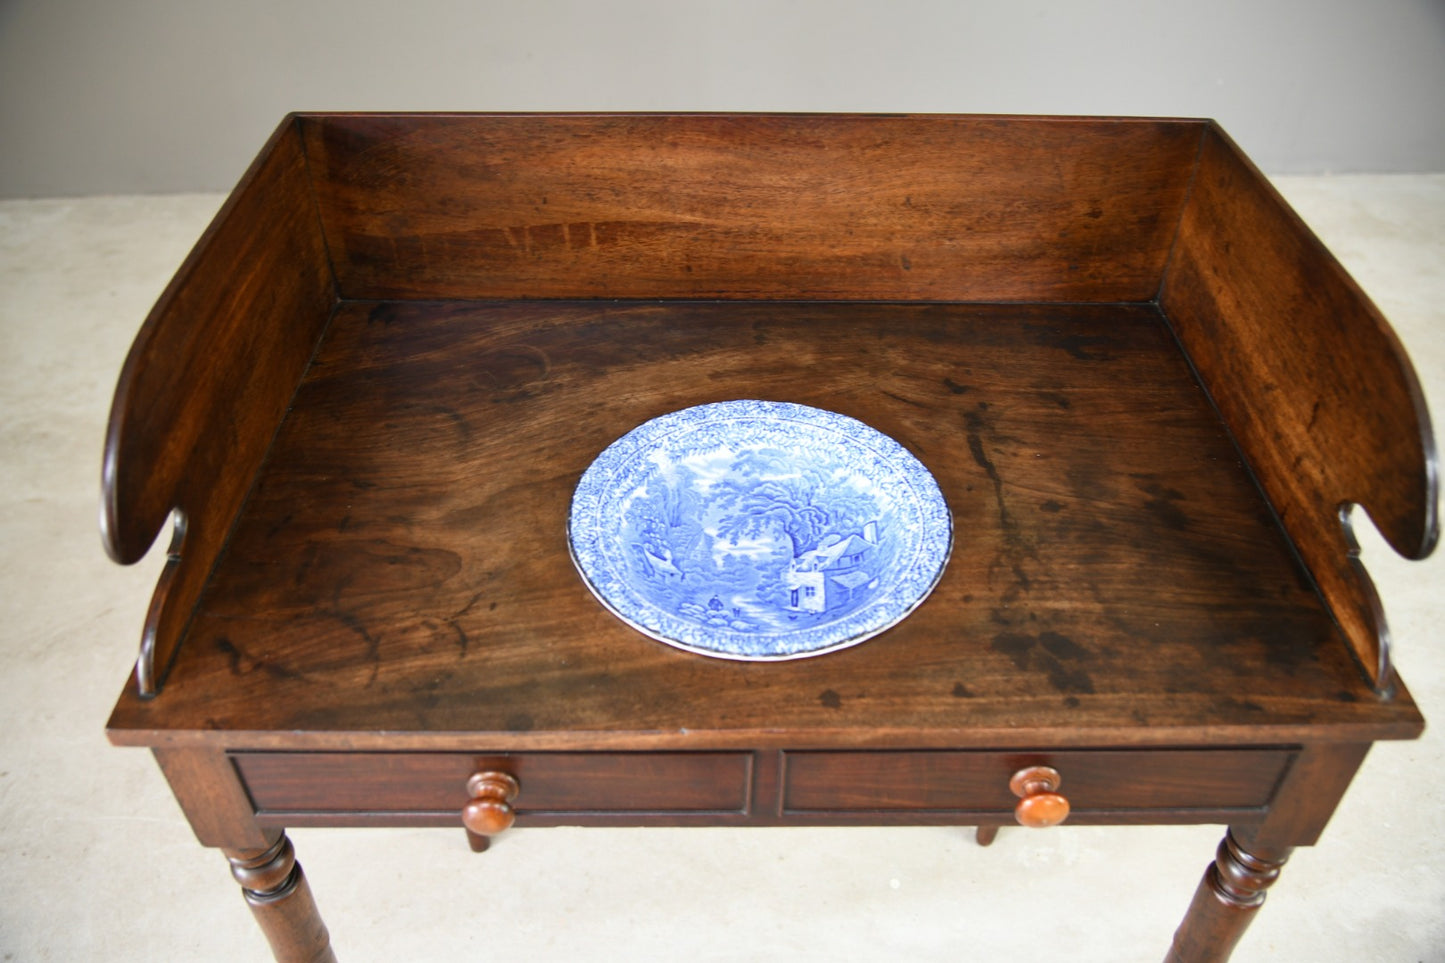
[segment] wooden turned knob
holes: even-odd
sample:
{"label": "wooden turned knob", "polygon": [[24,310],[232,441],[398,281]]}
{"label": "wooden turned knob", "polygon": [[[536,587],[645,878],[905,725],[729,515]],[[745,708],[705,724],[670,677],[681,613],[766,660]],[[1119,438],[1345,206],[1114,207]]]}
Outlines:
{"label": "wooden turned knob", "polygon": [[1028,828],[1044,828],[1056,825],[1064,821],[1070,812],[1070,805],[1067,799],[1056,791],[1061,783],[1061,776],[1056,769],[1045,766],[1031,766],[1017,771],[1010,780],[1010,788],[1020,801],[1015,808],[1015,816],[1018,823]]}
{"label": "wooden turned knob", "polygon": [[508,773],[496,771],[477,772],[469,778],[467,785],[468,794],[473,798],[462,809],[462,821],[467,829],[480,836],[496,835],[512,826],[516,815],[511,804],[521,789],[517,780]]}

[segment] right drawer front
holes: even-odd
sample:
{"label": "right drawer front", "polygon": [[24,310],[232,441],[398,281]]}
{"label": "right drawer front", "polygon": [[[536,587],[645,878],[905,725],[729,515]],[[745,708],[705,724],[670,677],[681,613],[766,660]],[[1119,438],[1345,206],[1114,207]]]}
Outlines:
{"label": "right drawer front", "polygon": [[1266,806],[1295,753],[1287,749],[1230,749],[1226,750],[1112,750],[1052,752],[975,752],[947,751],[871,752],[790,752],[785,755],[783,809],[784,813],[947,811],[1008,811],[1018,802],[1008,787],[1011,774],[1028,765],[1050,765],[1061,772],[1063,793],[1075,811],[1191,809],[1246,809]]}

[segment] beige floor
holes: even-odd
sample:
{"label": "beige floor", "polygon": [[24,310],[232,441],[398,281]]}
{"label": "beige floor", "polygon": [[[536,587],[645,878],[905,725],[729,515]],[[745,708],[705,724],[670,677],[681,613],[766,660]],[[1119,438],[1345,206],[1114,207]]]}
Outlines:
{"label": "beige floor", "polygon": [[[0,777],[0,953],[4,960],[261,961],[268,953],[218,855],[196,845],[147,753],[108,747],[101,731],[130,663],[158,559],[124,570],[105,560],[96,532],[98,463],[109,396],[125,350],[146,310],[220,202],[216,195],[0,202]],[[1110,962],[1159,960],[1221,831],[1208,826],[1142,829],[1064,827],[1047,832],[1007,831],[986,851],[957,829],[516,831],[485,857],[470,856],[459,831],[297,831],[293,835],[343,961],[438,960],[468,954],[523,961],[978,960],[1046,958]],[[1235,958],[1247,961],[1445,961],[1445,640],[1436,637],[1445,614],[1444,551],[1428,564],[1406,565],[1372,537],[1366,551],[1392,619],[1401,669],[1435,728],[1422,741],[1377,746],[1319,846],[1298,852]],[[1441,418],[1445,416],[1445,176],[1288,178],[1280,186],[1398,327]]]}

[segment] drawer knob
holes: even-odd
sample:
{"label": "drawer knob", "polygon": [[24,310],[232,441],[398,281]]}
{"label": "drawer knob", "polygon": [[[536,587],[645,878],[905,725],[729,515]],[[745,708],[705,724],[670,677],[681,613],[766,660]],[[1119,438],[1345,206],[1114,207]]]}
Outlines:
{"label": "drawer knob", "polygon": [[1015,816],[1018,823],[1028,828],[1046,828],[1063,822],[1069,814],[1070,806],[1067,798],[1057,792],[1062,780],[1058,771],[1048,766],[1032,766],[1016,771],[1010,781],[1010,789],[1021,799],[1015,808]]}
{"label": "drawer knob", "polygon": [[511,804],[520,791],[519,783],[511,774],[498,771],[475,772],[468,780],[467,790],[471,798],[462,810],[462,820],[474,850],[481,851],[485,849],[488,837],[499,834],[513,825],[515,812]]}

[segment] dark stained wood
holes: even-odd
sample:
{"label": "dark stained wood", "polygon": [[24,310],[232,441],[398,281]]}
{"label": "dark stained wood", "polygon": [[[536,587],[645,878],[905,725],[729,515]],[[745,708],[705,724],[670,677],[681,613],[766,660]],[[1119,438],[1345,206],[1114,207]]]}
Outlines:
{"label": "dark stained wood", "polygon": [[1161,304],[1181,342],[1371,679],[1383,690],[1390,685],[1388,634],[1375,592],[1359,562],[1345,507],[1362,504],[1389,543],[1408,559],[1428,556],[1437,541],[1437,464],[1429,418],[1413,369],[1388,324],[1328,252],[1221,130],[1211,129],[1205,140],[1198,171],[1162,291]]}
{"label": "dark stained wood", "polygon": [[764,115],[617,116],[331,115],[302,118],[341,292],[348,298],[469,298],[686,297],[1142,301],[1154,298],[1203,129],[1199,122],[1040,118]]}
{"label": "dark stained wood", "polygon": [[363,810],[373,812],[459,812],[469,799],[468,778],[477,771],[501,771],[513,775],[522,786],[514,805],[521,815],[551,812],[591,812],[742,811],[748,807],[749,755],[741,753],[632,753],[610,754],[543,753],[520,756],[482,756],[464,753],[237,753],[234,758],[257,810],[287,812]]}
{"label": "dark stained wood", "polygon": [[[1407,696],[1383,704],[1365,684],[1153,307],[758,303],[533,303],[347,303],[339,310],[196,616],[173,674],[182,684],[153,704],[126,696],[112,719],[113,738],[212,740],[229,731],[284,734],[288,746],[360,747],[367,734],[474,733],[493,750],[798,745],[1095,745],[1120,740],[1178,744],[1209,731],[1244,743],[1302,738],[1324,721],[1370,737],[1418,732],[1419,717]],[[647,639],[606,613],[579,579],[567,553],[564,524],[575,481],[606,444],[648,418],[689,405],[741,396],[797,401],[850,414],[901,441],[935,474],[955,518],[956,548],[938,589],[911,618],[873,641],[824,658],[758,665],[700,658]]]}
{"label": "dark stained wood", "polygon": [[1280,783],[1266,817],[1245,825],[1233,824],[1217,852],[1215,862],[1208,867],[1174,939],[1168,963],[1224,963],[1264,901],[1266,891],[1295,847],[1315,844],[1370,747],[1366,744],[1322,744],[1306,746]]}
{"label": "dark stained wood", "polygon": [[[1390,679],[1384,623],[1355,557],[1345,506],[1363,504],[1404,555],[1426,554],[1436,539],[1434,446],[1416,382],[1386,323],[1263,179],[1210,122],[1042,117],[305,115],[287,120],[264,150],[142,328],[117,387],[104,464],[106,550],[134,561],[174,512],[180,523],[152,605],[136,675],[111,717],[113,742],[152,747],[193,828],[206,845],[222,846],[279,960],[333,960],[324,926],[283,831],[284,825],[458,825],[469,805],[473,845],[514,815],[518,825],[977,825],[985,845],[1014,809],[1010,779],[1027,766],[1053,766],[1064,782],[1015,777],[1016,791],[1061,791],[1079,824],[1226,822],[1231,826],[1177,936],[1175,963],[1226,959],[1291,848],[1315,842],[1374,739],[1414,737],[1424,724],[1402,683]],[[624,431],[686,405],[738,398],[784,400],[858,417],[902,442],[937,478],[956,522],[954,555],[936,591],[908,620],[862,646],[778,665],[709,660],[650,641],[613,618],[595,601],[569,563],[564,524],[573,487],[594,456]]]}
{"label": "dark stained wood", "polygon": [[1321,743],[1306,746],[1279,786],[1265,821],[1246,826],[1234,825],[1233,832],[1250,851],[1266,858],[1283,860],[1292,848],[1315,844],[1366,756],[1370,745],[1358,743]]}
{"label": "dark stained wood", "polygon": [[[1012,810],[862,810],[794,811],[780,816],[751,814],[745,811],[587,811],[519,813],[515,830],[557,827],[638,828],[655,827],[883,827],[964,827],[995,819],[1007,819],[1010,827],[1018,828]],[[265,828],[347,828],[376,827],[457,829],[460,821],[457,811],[379,811],[358,809],[342,811],[270,811],[257,814],[257,822]],[[1159,825],[1253,825],[1267,816],[1267,809],[1172,807],[1168,808],[1092,810],[1069,815],[1068,825],[1110,826]],[[510,831],[507,836],[523,835]]]}
{"label": "dark stained wood", "polygon": [[480,767],[513,773],[524,786],[514,805],[523,818],[547,812],[751,811],[765,820],[772,813],[935,810],[1012,812],[1016,803],[1009,777],[1025,761],[1045,759],[1064,774],[1073,804],[1080,812],[1132,809],[1255,809],[1266,805],[1296,754],[1287,749],[1084,751],[1047,753],[914,751],[906,752],[786,752],[780,800],[749,793],[749,755],[741,753],[538,753],[499,757],[462,753],[238,753],[233,757],[255,806],[262,814],[352,811],[417,813],[458,811],[467,801],[467,773]]}
{"label": "dark stained wood", "polygon": [[336,963],[336,957],[330,947],[329,934],[320,916],[302,868],[296,860],[291,842],[284,832],[279,832],[265,849],[227,849],[226,853],[233,876],[242,887],[247,902],[270,944],[277,963]]}
{"label": "dark stained wood", "polygon": [[295,120],[289,118],[279,128],[158,301],[135,340],[116,387],[103,460],[102,542],[113,559],[128,565],[144,555],[173,511],[182,519],[147,620],[137,670],[139,690],[154,694],[162,681],[196,601],[331,312],[335,292]]}
{"label": "dark stained wood", "polygon": [[222,751],[205,748],[155,748],[153,754],[199,841],[205,846],[238,849],[267,848],[274,842],[272,835],[255,823],[253,804],[230,759]]}
{"label": "dark stained wood", "polygon": [[1021,767],[1045,762],[1062,773],[1064,790],[1075,811],[1197,807],[1215,809],[1251,809],[1267,805],[1294,755],[1285,749],[1220,750],[1086,751],[1045,753],[881,752],[788,752],[784,811],[990,810],[1010,815],[1018,801],[1011,787],[1011,776]]}
{"label": "dark stained wood", "polygon": [[1226,963],[1247,927],[1264,902],[1266,891],[1276,880],[1288,854],[1276,859],[1266,859],[1245,850],[1231,831],[1220,844],[1214,862],[1207,868],[1184,920],[1176,933],[1166,963]]}

